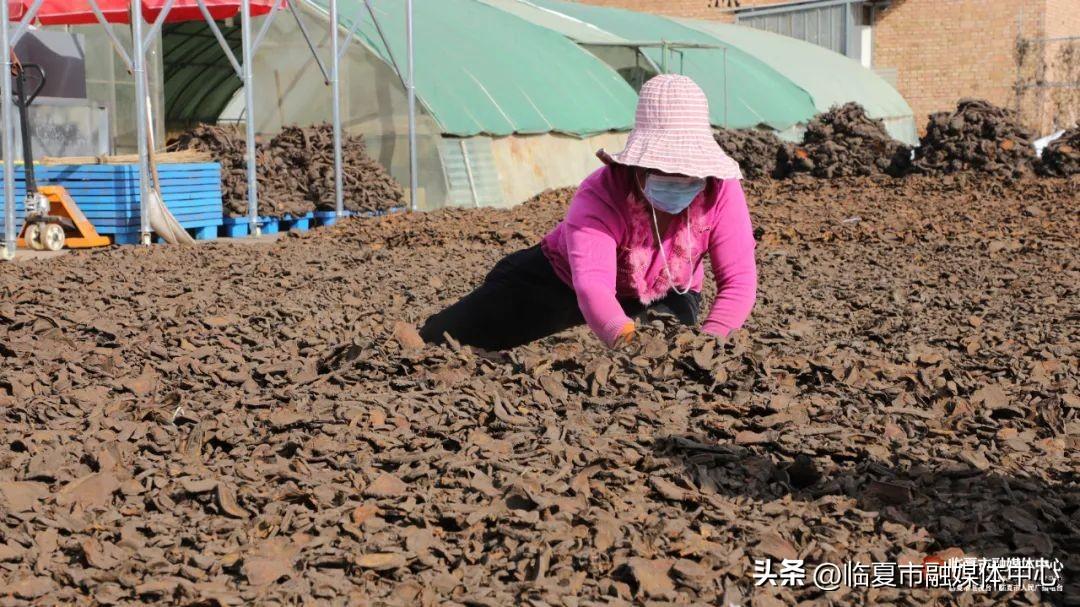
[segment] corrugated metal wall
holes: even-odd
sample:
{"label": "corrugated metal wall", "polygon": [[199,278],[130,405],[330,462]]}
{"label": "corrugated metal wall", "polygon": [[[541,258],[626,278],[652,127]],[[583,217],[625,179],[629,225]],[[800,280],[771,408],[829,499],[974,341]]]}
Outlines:
{"label": "corrugated metal wall", "polygon": [[737,16],[737,24],[792,37],[810,42],[842,54],[849,54],[848,50],[845,5],[834,5],[821,7],[795,8],[785,11],[772,11],[760,15],[751,14]]}

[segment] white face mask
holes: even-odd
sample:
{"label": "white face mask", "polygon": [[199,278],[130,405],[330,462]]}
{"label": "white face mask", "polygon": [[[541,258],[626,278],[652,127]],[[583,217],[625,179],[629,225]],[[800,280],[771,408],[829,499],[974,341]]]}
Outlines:
{"label": "white face mask", "polygon": [[705,188],[706,180],[692,177],[651,174],[647,176],[643,192],[649,203],[656,209],[672,215],[678,214],[685,210]]}

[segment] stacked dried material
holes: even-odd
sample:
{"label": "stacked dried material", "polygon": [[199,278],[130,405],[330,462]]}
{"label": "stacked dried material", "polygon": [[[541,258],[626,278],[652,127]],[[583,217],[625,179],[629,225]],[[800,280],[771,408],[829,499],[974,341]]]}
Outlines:
{"label": "stacked dried material", "polygon": [[977,171],[1000,177],[1017,177],[1031,173],[1035,157],[1032,134],[1021,125],[1013,111],[998,107],[984,100],[965,99],[960,101],[955,111],[936,113],[930,116],[925,136],[921,138],[914,162],[914,170],[926,174],[946,174],[967,171]]}
{"label": "stacked dried material", "polygon": [[316,209],[311,194],[311,180],[309,174],[310,158],[316,151],[306,136],[306,130],[293,127],[287,127],[272,139],[265,148],[265,162],[260,162],[258,174],[260,206],[260,214],[268,216],[301,215]]}
{"label": "stacked dried material", "polygon": [[825,178],[852,176],[867,176],[881,173],[897,176],[906,173],[910,158],[910,149],[891,138],[881,120],[869,118],[861,105],[852,102],[831,109],[827,112],[817,116],[808,124],[802,145],[781,147],[778,160],[779,172],[786,175],[795,172],[809,172],[815,176]]}
{"label": "stacked dried material", "polygon": [[777,164],[777,154],[783,144],[772,131],[757,129],[722,129],[715,132],[714,136],[717,142],[724,151],[739,163],[744,177],[748,179],[755,179],[775,176]]}
{"label": "stacked dried material", "polygon": [[1062,136],[1050,143],[1044,150],[1038,167],[1040,174],[1050,176],[1068,176],[1080,174],[1080,124],[1064,132]]}
{"label": "stacked dried material", "polygon": [[218,242],[192,247],[120,248],[0,267],[0,591],[4,604],[213,605],[275,604],[467,605],[819,605],[824,595],[809,582],[802,587],[754,586],[754,558],[805,559],[809,569],[822,562],[922,563],[929,556],[1032,555],[1064,561],[1065,592],[954,593],[943,590],[843,587],[827,595],[830,605],[1038,605],[1080,592],[1076,529],[1080,387],[1075,312],[1078,220],[1067,180],[998,182],[914,178],[762,181],[746,183],[759,240],[760,297],[748,327],[725,342],[648,319],[634,348],[610,351],[582,327],[500,355],[421,344],[412,326],[471,289],[503,254],[532,245],[564,215],[571,191],[549,192],[513,210],[463,209],[356,220],[267,243]]}
{"label": "stacked dried material", "polygon": [[[272,217],[303,214],[317,209],[334,210],[334,201],[332,128],[328,124],[312,127],[287,127],[268,143],[257,143],[257,159],[260,215]],[[178,150],[194,149],[211,153],[222,166],[223,203],[227,217],[247,215],[246,149],[243,134],[238,128],[201,125],[184,133],[170,143],[170,148]],[[403,205],[404,193],[401,187],[384,168],[368,155],[362,136],[344,135],[342,143],[342,154],[345,208],[354,212],[382,211]]]}
{"label": "stacked dried material", "polygon": [[[370,157],[362,137],[345,134],[342,139],[343,188],[345,209],[358,212],[383,211],[404,205],[404,192],[401,186],[380,164]],[[307,153],[306,175],[308,186],[308,197],[319,210],[333,210],[335,206],[334,189],[333,133],[332,126],[324,125],[302,129],[292,127],[282,132],[275,140],[275,148],[284,146],[285,137],[297,144],[302,142]]]}
{"label": "stacked dried material", "polygon": [[[208,153],[211,157],[210,161],[220,163],[221,169],[223,208],[226,216],[247,215],[247,172],[245,135],[242,130],[234,126],[221,126],[201,124],[169,141],[168,149],[179,151],[191,150]],[[262,161],[268,160],[261,146],[257,146],[257,160]],[[266,194],[267,185],[260,184],[261,193]],[[269,192],[271,198],[276,193]]]}

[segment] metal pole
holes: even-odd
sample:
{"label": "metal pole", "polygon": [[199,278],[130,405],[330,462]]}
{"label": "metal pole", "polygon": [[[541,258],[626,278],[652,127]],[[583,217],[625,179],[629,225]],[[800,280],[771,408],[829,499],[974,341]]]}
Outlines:
{"label": "metal pole", "polygon": [[297,25],[323,76],[325,84],[330,84],[330,76],[322,61],[310,36],[302,18],[295,7],[295,2],[288,2],[287,6],[292,14]]}
{"label": "metal pole", "polygon": [[475,184],[474,176],[472,170],[468,152],[464,139],[462,137],[459,141],[460,147],[465,166],[467,178],[474,205],[474,207],[479,208],[480,206]]}
{"label": "metal pole", "polygon": [[111,25],[107,20],[100,7],[97,0],[89,0],[88,3],[94,14],[98,23],[103,29],[107,35],[116,53],[122,60],[129,72],[134,72],[132,61],[117,37]]}
{"label": "metal pole", "polygon": [[843,4],[843,36],[842,40],[843,48],[843,54],[849,58],[853,58],[853,46],[852,42],[853,30],[853,17],[850,3]]}
{"label": "metal pole", "polygon": [[3,128],[2,141],[4,210],[4,246],[0,256],[6,261],[14,258],[16,241],[15,218],[15,203],[13,157],[14,138],[12,120],[13,110],[11,72],[12,67],[9,34],[9,5],[7,0],[0,0],[0,44],[3,56],[2,89],[2,124]]}
{"label": "metal pole", "polygon": [[17,44],[22,36],[28,31],[44,1],[45,0],[33,0],[33,1],[17,24],[15,30],[9,34],[8,43],[13,47]]}
{"label": "metal pole", "polygon": [[258,219],[258,193],[255,140],[255,124],[253,76],[252,28],[250,0],[241,0],[242,76],[245,100],[246,154],[250,232],[252,236],[261,236],[261,229]]}
{"label": "metal pole", "polygon": [[332,110],[334,170],[335,204],[335,216],[340,218],[344,214],[343,191],[341,127],[339,67],[340,63],[339,51],[339,26],[337,0],[329,0],[329,14],[332,52],[330,70]]}
{"label": "metal pole", "polygon": [[279,11],[282,0],[274,0],[274,2],[269,13],[265,17],[262,25],[252,44],[253,51],[257,53],[258,49]]}
{"label": "metal pole", "polygon": [[[365,0],[365,5],[371,18],[373,24],[385,49],[391,63],[403,86],[407,89],[408,85],[399,67],[391,47],[383,31],[370,0]],[[361,21],[359,14],[354,21],[353,32]],[[346,46],[351,42],[352,36],[350,33],[350,38],[346,40]]]}
{"label": "metal pole", "polygon": [[147,34],[146,39],[138,41],[144,52],[148,52],[153,40],[158,34],[174,3],[174,0],[167,0],[161,8],[157,18],[151,25],[151,29]]}
{"label": "metal pole", "polygon": [[243,78],[243,71],[224,36],[217,25],[207,7],[204,0],[196,0],[198,8],[202,14],[206,24],[213,34],[217,41],[223,53],[229,61],[233,68],[237,77],[242,80]]}
{"label": "metal pole", "polygon": [[145,73],[145,54],[143,50],[143,19],[140,2],[134,0],[131,5],[131,14],[133,75],[136,89],[136,125],[139,167],[140,199],[140,242],[144,245],[151,244],[151,229],[149,223],[150,184],[147,171],[148,159],[148,137],[146,120],[147,110],[147,97]]}
{"label": "metal pole", "polygon": [[417,197],[418,183],[416,137],[416,99],[414,53],[414,25],[413,0],[407,0],[406,9],[408,82],[408,114],[410,181],[410,210],[415,212],[417,208]]}

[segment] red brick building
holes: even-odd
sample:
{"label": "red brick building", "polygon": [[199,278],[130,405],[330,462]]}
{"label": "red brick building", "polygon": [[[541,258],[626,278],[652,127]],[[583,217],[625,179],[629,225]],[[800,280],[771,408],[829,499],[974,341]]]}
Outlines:
{"label": "red brick building", "polygon": [[591,0],[577,0],[589,4],[612,6],[678,17],[722,20],[765,29],[815,42],[856,59],[894,84],[912,106],[921,129],[929,112],[952,109],[961,97],[983,97],[994,103],[1019,110],[1023,121],[1042,134],[1077,123],[1080,113],[1080,0]]}

